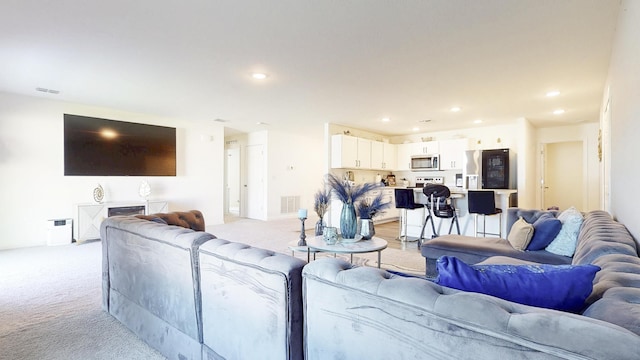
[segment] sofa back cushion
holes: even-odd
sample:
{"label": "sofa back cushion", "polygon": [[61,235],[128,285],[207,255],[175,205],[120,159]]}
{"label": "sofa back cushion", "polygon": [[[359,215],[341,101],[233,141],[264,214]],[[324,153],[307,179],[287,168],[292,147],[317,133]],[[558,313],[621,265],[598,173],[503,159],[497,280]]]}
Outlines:
{"label": "sofa back cushion", "polygon": [[216,239],[208,242],[199,248],[200,275],[202,283],[202,307],[204,352],[208,358],[241,359],[303,359],[303,342],[302,281],[301,274],[305,261],[287,255],[221,239]]}

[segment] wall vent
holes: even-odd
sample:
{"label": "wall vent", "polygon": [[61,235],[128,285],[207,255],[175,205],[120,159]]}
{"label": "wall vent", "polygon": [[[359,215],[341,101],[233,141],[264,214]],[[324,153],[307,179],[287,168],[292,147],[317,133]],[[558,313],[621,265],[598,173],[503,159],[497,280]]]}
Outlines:
{"label": "wall vent", "polygon": [[284,196],[282,197],[281,198],[281,214],[283,214],[296,213],[300,207],[300,196]]}

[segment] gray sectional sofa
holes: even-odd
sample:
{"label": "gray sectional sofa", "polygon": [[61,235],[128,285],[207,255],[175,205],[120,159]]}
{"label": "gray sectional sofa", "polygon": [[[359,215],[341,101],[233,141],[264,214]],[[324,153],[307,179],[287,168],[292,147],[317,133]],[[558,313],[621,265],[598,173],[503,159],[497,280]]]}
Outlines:
{"label": "gray sectional sofa", "polygon": [[104,220],[101,229],[103,252],[103,307],[142,339],[171,359],[497,359],[639,359],[640,355],[640,263],[635,243],[625,228],[602,211],[587,214],[580,236],[582,240],[573,262],[598,264],[602,269],[596,276],[588,307],[581,315],[523,305],[486,295],[449,289],[423,278],[409,277],[374,268],[353,266],[339,259],[325,258],[307,263],[293,257],[219,239],[208,233],[131,217],[114,217]]}
{"label": "gray sectional sofa", "polygon": [[102,307],[142,339],[170,359],[182,360],[195,359],[276,359],[303,360],[301,271],[306,262],[290,256],[223,240],[205,232],[190,230],[188,224],[177,226],[164,224],[159,219],[167,220],[166,216],[152,217],[159,222],[130,217],[117,216],[105,219],[100,227],[103,251],[102,296]]}
{"label": "gray sectional sofa", "polygon": [[[640,261],[637,244],[623,225],[615,222],[607,212],[599,211],[586,213],[580,230],[577,248],[573,258],[557,259],[558,264],[594,264],[601,268],[593,282],[593,291],[586,301],[586,309],[577,314],[523,305],[482,294],[451,289],[422,278],[407,278],[376,269],[360,268],[332,259],[313,261],[303,269],[305,308],[305,342],[307,359],[361,359],[365,358],[430,359],[640,359]],[[426,241],[421,252],[437,249],[437,256],[454,254],[472,263],[495,264],[531,264],[533,259],[542,260],[559,255],[547,254],[528,254],[511,248],[507,240],[467,237],[459,248],[461,237],[453,235]],[[542,214],[537,211],[510,209],[511,218],[510,225],[520,216],[531,222]],[[438,240],[437,247],[430,247],[429,242]],[[493,253],[491,244],[497,244]]]}

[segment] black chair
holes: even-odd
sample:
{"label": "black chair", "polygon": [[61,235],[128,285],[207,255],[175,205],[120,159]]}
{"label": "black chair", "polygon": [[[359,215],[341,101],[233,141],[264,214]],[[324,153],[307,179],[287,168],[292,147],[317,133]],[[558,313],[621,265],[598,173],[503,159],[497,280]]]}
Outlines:
{"label": "black chair", "polygon": [[[502,238],[502,209],[496,208],[495,199],[495,192],[489,190],[477,191],[469,190],[467,194],[468,202],[468,212],[475,215],[474,224],[475,236],[482,234],[484,238],[487,235],[494,235]],[[499,233],[491,233],[486,231],[486,216],[490,216],[493,215],[499,215]],[[483,227],[481,232],[478,231],[478,215],[483,216]]]}
{"label": "black chair", "polygon": [[455,223],[458,235],[460,233],[460,229],[456,210],[451,201],[451,194],[449,188],[446,186],[438,184],[426,184],[423,190],[428,202],[424,204],[427,211],[427,215],[422,228],[419,244],[419,246],[424,238],[424,233],[427,223],[430,222],[432,229],[432,238],[439,236],[434,223],[434,217],[445,218],[451,219],[449,230],[449,234],[451,234],[454,223]]}
{"label": "black chair", "polygon": [[395,188],[395,207],[401,210],[401,214],[400,218],[398,240],[403,241],[414,241],[418,239],[409,240],[407,233],[407,218],[408,210],[413,210],[424,207],[422,205],[415,203],[414,194],[414,189]]}

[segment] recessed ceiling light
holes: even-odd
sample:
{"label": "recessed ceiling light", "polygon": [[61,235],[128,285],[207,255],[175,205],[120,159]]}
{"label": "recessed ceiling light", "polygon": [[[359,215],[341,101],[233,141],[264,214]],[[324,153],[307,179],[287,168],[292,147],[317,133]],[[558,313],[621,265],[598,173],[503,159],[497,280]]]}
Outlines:
{"label": "recessed ceiling light", "polygon": [[259,80],[263,80],[267,78],[268,76],[266,74],[262,73],[252,73],[251,77],[252,76],[255,79]]}
{"label": "recessed ceiling light", "polygon": [[387,117],[383,118],[382,117],[382,122],[390,122],[391,119]]}
{"label": "recessed ceiling light", "polygon": [[562,109],[558,109],[558,110],[553,111],[553,114],[558,115],[562,114],[566,111]]}
{"label": "recessed ceiling light", "polygon": [[461,111],[461,107],[460,107],[454,106],[456,107],[453,107],[449,110],[452,112],[457,112]]}
{"label": "recessed ceiling light", "polygon": [[559,91],[555,90],[554,91],[550,91],[546,93],[546,96],[549,97],[554,97],[559,95],[560,93]]}
{"label": "recessed ceiling light", "polygon": [[413,130],[415,132],[420,130],[420,128],[419,127],[416,127],[412,128],[412,132]]}
{"label": "recessed ceiling light", "polygon": [[481,119],[477,119],[472,122],[475,124],[479,124],[483,122],[483,120]]}

